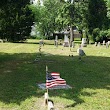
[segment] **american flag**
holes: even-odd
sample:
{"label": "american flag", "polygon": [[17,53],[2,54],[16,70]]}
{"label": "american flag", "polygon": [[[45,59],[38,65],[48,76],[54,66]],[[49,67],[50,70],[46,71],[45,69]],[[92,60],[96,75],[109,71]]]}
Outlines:
{"label": "american flag", "polygon": [[66,85],[66,81],[64,79],[60,78],[60,74],[55,72],[51,73],[48,73],[47,71],[46,76],[46,88],[51,88],[55,86],[62,86]]}

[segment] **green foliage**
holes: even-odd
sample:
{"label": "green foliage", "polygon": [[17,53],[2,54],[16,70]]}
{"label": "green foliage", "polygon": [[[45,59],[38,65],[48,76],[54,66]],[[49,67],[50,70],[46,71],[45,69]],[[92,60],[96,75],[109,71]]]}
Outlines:
{"label": "green foliage", "polygon": [[110,30],[109,29],[107,30],[100,30],[99,28],[95,28],[93,31],[92,35],[93,37],[93,41],[96,42],[94,41],[99,42],[103,42],[103,40],[107,41],[107,40],[110,36]]}
{"label": "green foliage", "polygon": [[107,0],[107,16],[110,20],[110,0]]}
{"label": "green foliage", "polygon": [[86,38],[86,32],[83,32],[83,38]]}
{"label": "green foliage", "polygon": [[58,11],[58,17],[56,18],[56,22],[59,24],[61,29],[65,28],[66,27],[71,25],[72,23],[73,25],[74,19],[74,4],[69,3],[67,2],[68,3],[63,3],[62,6]]}
{"label": "green foliage", "polygon": [[110,29],[108,29],[106,37],[109,38],[110,38]]}
{"label": "green foliage", "polygon": [[54,31],[57,26],[55,23],[55,19],[57,15],[58,7],[60,7],[59,0],[45,0],[44,3],[44,5],[42,6],[38,4],[36,5],[32,5],[32,9],[35,15],[35,20],[37,27],[36,26],[37,30],[38,31],[39,31],[41,35],[50,36],[50,34],[54,32]]}
{"label": "green foliage", "polygon": [[99,28],[95,28],[95,30],[94,28],[92,33],[93,39],[93,41],[96,41],[94,42],[99,41],[100,33],[100,29]]}
{"label": "green foliage", "polygon": [[107,7],[110,8],[110,0],[107,0]]}
{"label": "green foliage", "polygon": [[22,1],[22,0],[17,1],[15,0],[8,0],[4,2],[6,2],[5,4],[3,1],[3,5],[1,2],[0,6],[1,4],[0,11],[0,37],[3,39],[7,39],[7,41],[11,41],[13,42],[17,41],[24,40],[29,36],[31,31],[31,27],[33,24],[34,17],[28,5],[29,4],[29,0],[25,1],[27,0]]}
{"label": "green foliage", "polygon": [[93,29],[96,28],[104,29],[106,26],[105,26],[107,19],[107,15],[106,17],[107,11],[106,4],[104,0],[89,0],[88,11],[88,15],[86,16],[88,28],[89,28],[89,32],[92,33]]}

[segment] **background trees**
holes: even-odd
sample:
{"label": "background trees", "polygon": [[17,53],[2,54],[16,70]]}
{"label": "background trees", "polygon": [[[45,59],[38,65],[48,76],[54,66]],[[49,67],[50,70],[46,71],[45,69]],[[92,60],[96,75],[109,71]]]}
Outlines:
{"label": "background trees", "polygon": [[33,19],[34,17],[31,11],[28,6],[30,1],[31,0],[16,0],[18,1],[14,0],[2,0],[0,3],[0,38],[5,39],[7,39],[7,41],[11,41],[13,42],[17,41],[24,40],[29,36],[31,31],[31,27],[33,23],[34,19]]}
{"label": "background trees", "polygon": [[[38,0],[38,3],[33,5],[29,5],[30,0],[18,0],[20,1],[12,0],[1,0],[0,5],[0,38],[5,39],[9,41],[18,41],[26,39],[30,34],[31,30],[31,27],[34,21],[36,26],[36,31],[40,33],[40,35],[48,37],[53,37],[50,35],[56,31],[61,31],[68,28],[69,27],[71,31],[72,29],[73,31],[73,27],[77,27],[77,28],[81,33],[84,29],[88,34],[92,36],[93,41],[101,41],[106,38],[109,37],[109,31],[110,23],[109,25],[110,19],[110,1],[108,0],[41,0],[43,1],[43,5],[41,5],[40,0]],[[98,34],[94,36],[94,31],[95,33],[97,29],[100,30]],[[71,36],[73,36],[73,35],[72,31],[71,32]],[[107,34],[102,34],[102,33],[106,33]]]}
{"label": "background trees", "polygon": [[88,13],[86,17],[87,21],[87,23],[89,30],[90,34],[92,32],[94,28],[97,28],[102,29],[106,28],[107,24],[106,26],[107,17],[106,14],[107,16],[107,11],[105,1],[103,0],[89,0],[88,9]]}

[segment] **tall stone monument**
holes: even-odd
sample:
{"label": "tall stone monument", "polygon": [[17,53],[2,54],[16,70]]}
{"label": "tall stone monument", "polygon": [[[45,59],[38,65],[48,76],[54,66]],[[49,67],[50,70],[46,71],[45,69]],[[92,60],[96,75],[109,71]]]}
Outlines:
{"label": "tall stone monument", "polygon": [[56,34],[55,38],[55,42],[54,44],[57,48],[58,46],[58,36]]}
{"label": "tall stone monument", "polygon": [[64,33],[64,41],[63,46],[65,47],[69,47],[69,37],[68,39],[69,35],[69,33],[70,32],[66,31]]}

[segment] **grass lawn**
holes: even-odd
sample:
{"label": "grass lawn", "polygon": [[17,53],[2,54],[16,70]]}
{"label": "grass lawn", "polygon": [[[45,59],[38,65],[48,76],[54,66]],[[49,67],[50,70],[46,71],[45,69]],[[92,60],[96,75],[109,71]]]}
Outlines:
{"label": "grass lawn", "polygon": [[[41,58],[40,57],[38,62],[34,62],[35,58],[40,55],[39,54],[39,45],[37,40],[30,40],[25,43],[0,43],[0,110],[47,110],[47,108],[44,104],[44,94],[46,90],[42,90],[38,88],[37,83],[45,83],[45,75],[46,77],[45,69],[46,65],[48,65],[49,71],[60,72],[61,76],[61,77],[65,79],[69,85],[73,87],[72,89],[64,90],[49,90],[49,94],[50,98],[54,101],[55,106],[55,110],[110,110],[110,46],[107,50],[107,48],[102,46],[98,47],[96,47],[93,45],[87,45],[89,46],[83,48],[86,54],[86,56],[82,58],[82,62],[78,60],[78,56],[76,51],[78,47],[78,44],[75,45],[75,49],[74,47],[71,52],[68,47],[66,47],[58,46],[58,48],[53,45],[53,41],[45,41],[46,45],[41,49],[42,53],[42,57]],[[69,55],[73,55],[73,57],[69,57]]]}

